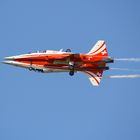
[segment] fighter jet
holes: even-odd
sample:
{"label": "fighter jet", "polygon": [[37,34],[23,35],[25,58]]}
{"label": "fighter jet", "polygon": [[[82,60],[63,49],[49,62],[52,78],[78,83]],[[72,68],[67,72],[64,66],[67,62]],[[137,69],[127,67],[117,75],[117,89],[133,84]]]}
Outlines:
{"label": "fighter jet", "polygon": [[70,49],[68,49],[65,51],[62,50],[58,51],[51,50],[39,51],[38,52],[25,54],[8,57],[3,58],[5,59],[4,63],[28,69],[31,71],[41,72],[44,73],[63,72],[68,72],[70,76],[72,76],[77,72],[81,72],[86,73],[90,81],[94,86],[98,86],[100,84],[103,73],[105,70],[109,70],[109,68],[108,63],[112,63],[114,62],[113,58],[112,58],[108,56],[108,52],[106,46],[106,44],[104,40],[99,40],[88,53],[82,54],[84,53],[72,53]]}

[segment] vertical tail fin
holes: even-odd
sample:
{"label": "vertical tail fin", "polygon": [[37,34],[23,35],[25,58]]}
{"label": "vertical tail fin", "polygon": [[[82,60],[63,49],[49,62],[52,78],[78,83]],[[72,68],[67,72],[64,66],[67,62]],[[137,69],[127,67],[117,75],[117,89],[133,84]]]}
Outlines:
{"label": "vertical tail fin", "polygon": [[104,56],[102,57],[106,56],[104,57],[108,56],[108,53],[106,48],[106,44],[104,40],[99,40],[93,47],[89,52],[88,54],[94,55],[95,56],[99,56],[101,57]]}
{"label": "vertical tail fin", "polygon": [[99,70],[95,71],[96,70],[92,71],[86,71],[84,72],[88,75],[89,79],[93,86],[99,86],[99,84],[100,84],[103,72],[103,70]]}
{"label": "vertical tail fin", "polygon": [[[88,54],[93,56],[93,58],[97,61],[101,61],[105,59],[106,58],[108,58],[108,52],[106,48],[106,44],[104,40],[99,40],[93,47],[89,52]],[[87,71],[84,72],[88,75],[90,81],[92,84],[92,85],[96,86],[100,86],[98,85],[100,84],[103,73],[104,70],[102,69],[99,70],[99,69],[95,70]],[[104,67],[107,65],[105,64],[107,63],[103,62],[99,64],[99,66]]]}

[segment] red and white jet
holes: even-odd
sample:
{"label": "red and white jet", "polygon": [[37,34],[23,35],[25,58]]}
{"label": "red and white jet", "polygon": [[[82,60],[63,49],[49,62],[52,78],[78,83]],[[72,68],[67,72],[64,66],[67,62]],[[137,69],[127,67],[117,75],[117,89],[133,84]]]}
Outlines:
{"label": "red and white jet", "polygon": [[88,75],[89,79],[94,86],[98,86],[101,80],[103,73],[104,70],[108,70],[109,68],[107,65],[107,63],[113,63],[114,61],[112,58],[108,56],[108,51],[107,53],[106,45],[105,41],[101,40],[99,40],[95,45],[88,53],[84,54],[78,54],[72,53],[70,49],[68,49],[65,51],[59,50],[61,51],[45,50],[46,51],[32,53],[14,56],[9,57],[5,57],[5,59],[4,63],[29,69],[30,70],[46,73],[57,72],[69,72],[69,76],[73,76],[75,72],[82,72]]}

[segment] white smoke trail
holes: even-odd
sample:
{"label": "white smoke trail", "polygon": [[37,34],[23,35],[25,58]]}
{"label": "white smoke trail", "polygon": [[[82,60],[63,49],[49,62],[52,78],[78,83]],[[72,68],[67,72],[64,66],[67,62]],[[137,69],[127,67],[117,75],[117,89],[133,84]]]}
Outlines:
{"label": "white smoke trail", "polygon": [[122,61],[135,62],[140,62],[140,58],[114,58],[115,61]]}
{"label": "white smoke trail", "polygon": [[133,75],[114,75],[106,77],[107,78],[118,79],[131,78],[129,79],[134,78],[140,78],[140,74],[137,74]]}
{"label": "white smoke trail", "polygon": [[140,71],[140,69],[135,69],[123,68],[110,68],[110,70],[114,70],[125,71],[134,71],[132,72]]}

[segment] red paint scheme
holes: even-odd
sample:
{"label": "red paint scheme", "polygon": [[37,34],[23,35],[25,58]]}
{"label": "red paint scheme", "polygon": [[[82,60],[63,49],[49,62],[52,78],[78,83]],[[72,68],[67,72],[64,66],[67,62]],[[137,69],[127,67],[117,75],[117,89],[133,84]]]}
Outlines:
{"label": "red paint scheme", "polygon": [[31,70],[36,70],[44,72],[69,72],[69,73],[71,76],[76,72],[78,71],[86,73],[89,77],[89,79],[93,85],[97,86],[98,85],[99,85],[102,75],[103,71],[108,69],[107,64],[108,63],[112,63],[113,61],[114,60],[109,57],[108,58],[108,53],[106,47],[105,41],[99,40],[91,50],[89,53],[85,54],[75,54],[70,52],[54,51],[49,51],[33,53],[22,55],[15,56],[11,57],[6,57],[5,59],[10,61],[5,61],[5,63],[17,66],[28,68]]}

